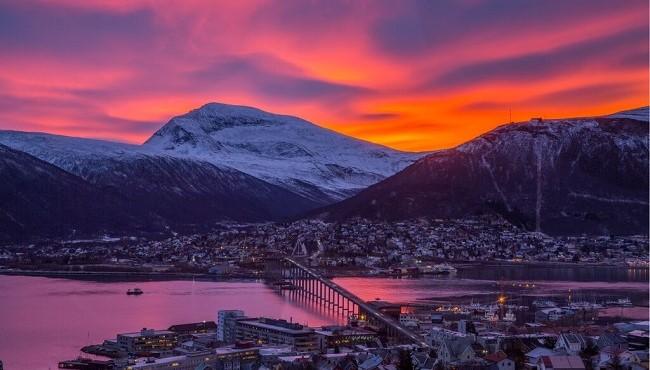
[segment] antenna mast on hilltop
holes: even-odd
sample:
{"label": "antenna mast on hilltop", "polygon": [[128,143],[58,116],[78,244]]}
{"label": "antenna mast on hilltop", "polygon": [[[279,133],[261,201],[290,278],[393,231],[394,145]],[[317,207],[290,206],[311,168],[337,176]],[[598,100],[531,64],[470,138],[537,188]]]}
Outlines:
{"label": "antenna mast on hilltop", "polygon": [[512,114],[511,107],[509,107],[509,122],[512,123],[513,123],[512,118]]}

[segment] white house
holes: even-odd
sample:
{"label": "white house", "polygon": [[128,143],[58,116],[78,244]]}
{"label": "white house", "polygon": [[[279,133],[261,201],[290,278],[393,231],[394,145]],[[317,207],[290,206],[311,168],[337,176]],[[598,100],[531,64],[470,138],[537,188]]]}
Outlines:
{"label": "white house", "polygon": [[580,334],[568,333],[562,333],[558,338],[555,347],[556,350],[563,350],[572,355],[576,355],[586,347],[586,341],[584,337]]}

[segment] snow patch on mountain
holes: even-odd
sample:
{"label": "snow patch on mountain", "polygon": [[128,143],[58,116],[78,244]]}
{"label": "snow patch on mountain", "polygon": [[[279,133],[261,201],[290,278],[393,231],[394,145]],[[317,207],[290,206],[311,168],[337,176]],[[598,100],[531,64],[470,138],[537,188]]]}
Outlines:
{"label": "snow patch on mountain", "polygon": [[646,122],[650,121],[649,115],[650,113],[649,108],[647,105],[646,107],[642,107],[635,109],[623,111],[607,116],[609,118],[626,118],[633,119]]}
{"label": "snow patch on mountain", "polygon": [[310,198],[327,196],[330,201],[342,199],[403,169],[422,155],[402,152],[339,134],[296,117],[269,113],[255,108],[214,103],[210,103],[188,113],[174,118],[145,142],[144,147],[172,155],[196,158],[220,165],[225,165],[287,188]]}
{"label": "snow patch on mountain", "polygon": [[13,131],[0,131],[0,143],[17,150],[22,151],[71,172],[76,168],[89,160],[116,159],[125,159],[158,154],[153,151],[147,149],[142,146],[108,141],[71,137],[44,133]]}

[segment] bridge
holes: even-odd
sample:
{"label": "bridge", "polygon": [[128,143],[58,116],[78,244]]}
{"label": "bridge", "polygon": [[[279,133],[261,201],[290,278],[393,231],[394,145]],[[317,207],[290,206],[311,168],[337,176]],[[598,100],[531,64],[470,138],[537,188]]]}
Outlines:
{"label": "bridge", "polygon": [[395,320],[339,285],[333,282],[316,271],[304,265],[293,258],[288,257],[279,260],[268,261],[266,275],[275,285],[280,290],[290,290],[325,307],[335,313],[349,317],[355,317],[371,325],[379,328],[386,336],[390,340],[402,342],[408,342],[423,347],[429,347],[423,338],[401,325]]}

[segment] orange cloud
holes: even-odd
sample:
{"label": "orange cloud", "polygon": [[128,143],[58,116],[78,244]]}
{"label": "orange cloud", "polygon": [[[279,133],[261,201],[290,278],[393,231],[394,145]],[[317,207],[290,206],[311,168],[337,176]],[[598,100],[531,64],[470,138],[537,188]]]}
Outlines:
{"label": "orange cloud", "polygon": [[11,1],[0,3],[0,47],[3,51],[3,67],[0,71],[0,128],[40,131],[141,143],[169,118],[211,101],[257,106],[268,111],[296,115],[349,135],[406,150],[431,150],[457,145],[507,121],[510,108],[516,121],[534,116],[580,116],[600,114],[648,104],[648,1],[615,2],[604,0],[561,2],[522,2],[513,0],[454,2],[407,1],[402,3],[331,0],[326,2],[273,1],[171,1],[39,0]]}

